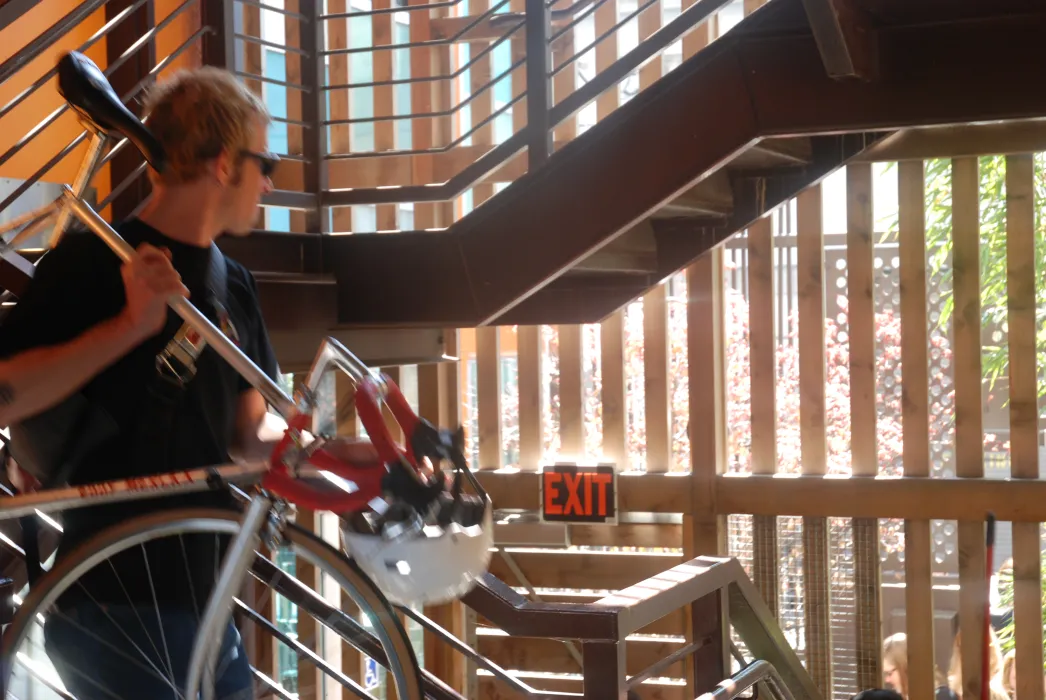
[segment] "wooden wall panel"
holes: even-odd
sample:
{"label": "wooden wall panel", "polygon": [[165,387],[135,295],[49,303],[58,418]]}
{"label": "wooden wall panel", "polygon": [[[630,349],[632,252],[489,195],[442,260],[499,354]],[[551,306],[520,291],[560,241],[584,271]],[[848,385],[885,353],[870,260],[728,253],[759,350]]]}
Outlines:
{"label": "wooden wall panel", "polygon": [[[927,259],[925,229],[924,181],[925,169],[921,161],[899,163],[898,185],[902,363],[903,371],[902,418],[904,475],[911,477],[926,477],[930,475],[927,301]],[[934,658],[934,628],[930,521],[925,519],[907,519],[905,523],[905,622],[909,645],[909,696],[914,700],[932,700],[936,686],[933,670]]]}
{"label": "wooden wall panel", "polygon": [[[1036,286],[1037,280],[1036,255],[1034,159],[1029,154],[1006,157],[1007,232],[1007,288],[1010,377],[1009,388],[1010,412],[1011,476],[1016,479],[1038,479],[1039,472],[1038,380],[1036,342]],[[1041,614],[1042,590],[1040,525],[1036,523],[1014,523],[1012,527],[1014,596],[1016,683],[1014,690],[1024,700],[1043,700],[1043,630]]]}
{"label": "wooden wall panel", "polygon": [[[958,158],[953,161],[952,176],[953,275],[955,312],[953,327],[954,356],[956,475],[967,478],[984,478],[981,344],[980,247],[978,162],[976,158]],[[985,580],[986,548],[983,521],[979,512],[972,511],[968,519],[959,521],[960,631],[962,638],[962,695],[972,697],[980,693],[983,638],[983,602],[987,595]]]}

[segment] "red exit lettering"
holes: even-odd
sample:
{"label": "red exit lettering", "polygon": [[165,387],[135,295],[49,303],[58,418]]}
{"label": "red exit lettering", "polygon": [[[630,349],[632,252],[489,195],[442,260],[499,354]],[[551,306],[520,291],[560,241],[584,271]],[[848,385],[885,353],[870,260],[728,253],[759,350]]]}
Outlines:
{"label": "red exit lettering", "polygon": [[615,516],[614,490],[614,477],[613,468],[565,467],[546,468],[542,473],[542,507],[543,515],[546,520],[587,522],[599,522]]}

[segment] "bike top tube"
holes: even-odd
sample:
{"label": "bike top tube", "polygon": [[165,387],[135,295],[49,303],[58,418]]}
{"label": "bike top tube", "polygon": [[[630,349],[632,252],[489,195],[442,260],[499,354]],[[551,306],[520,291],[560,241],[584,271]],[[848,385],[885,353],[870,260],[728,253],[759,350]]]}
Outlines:
{"label": "bike top tube", "polygon": [[[260,482],[270,466],[264,461],[258,461],[152,475],[40,491],[28,494],[0,498],[0,519],[16,518],[40,512],[49,513],[89,506],[206,491],[222,483],[247,486]],[[311,475],[308,467],[300,469],[303,476],[319,475],[318,469]]]}

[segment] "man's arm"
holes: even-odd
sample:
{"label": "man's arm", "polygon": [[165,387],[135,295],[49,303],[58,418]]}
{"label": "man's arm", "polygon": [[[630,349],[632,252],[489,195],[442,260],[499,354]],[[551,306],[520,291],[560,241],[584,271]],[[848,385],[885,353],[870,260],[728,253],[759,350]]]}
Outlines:
{"label": "man's arm", "polygon": [[[240,394],[236,421],[237,433],[237,443],[234,447],[235,455],[244,460],[259,460],[268,458],[277,444],[282,438],[287,427],[286,422],[278,416],[267,411],[267,405],[259,391],[250,388]],[[381,461],[374,446],[367,440],[338,439],[325,445],[325,449],[335,457],[356,466],[377,465]]]}
{"label": "man's arm", "polygon": [[140,340],[140,333],[122,315],[95,326],[71,341],[60,345],[32,349],[0,362],[0,426],[5,427],[26,417],[34,415],[57,404],[83,387],[89,380],[132,349]]}
{"label": "man's arm", "polygon": [[[97,374],[149,337],[161,331],[167,316],[166,300],[173,294],[189,295],[170,262],[170,253],[144,244],[138,248],[138,258],[121,269],[126,300],[123,310],[114,317],[96,324],[65,342],[29,342],[25,348],[0,361],[0,426],[5,426],[50,408],[80,389]],[[6,337],[15,336],[14,345],[27,340],[16,336],[26,331],[18,323],[32,320],[36,328],[47,326],[49,312],[62,305],[62,300],[48,297],[66,294],[90,294],[90,290],[51,288],[53,280],[47,280],[44,289],[30,287],[30,294],[16,306],[17,319],[4,327]],[[58,276],[56,270],[40,275],[45,278]]]}

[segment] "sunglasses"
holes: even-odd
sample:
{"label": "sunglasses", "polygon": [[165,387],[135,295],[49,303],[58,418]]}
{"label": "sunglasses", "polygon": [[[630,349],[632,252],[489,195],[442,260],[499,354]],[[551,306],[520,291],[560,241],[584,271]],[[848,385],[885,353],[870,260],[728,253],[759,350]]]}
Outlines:
{"label": "sunglasses", "polygon": [[249,157],[255,159],[258,163],[262,174],[266,177],[271,177],[280,161],[279,155],[269,152],[261,153],[248,150],[243,150],[240,154],[244,157]]}

